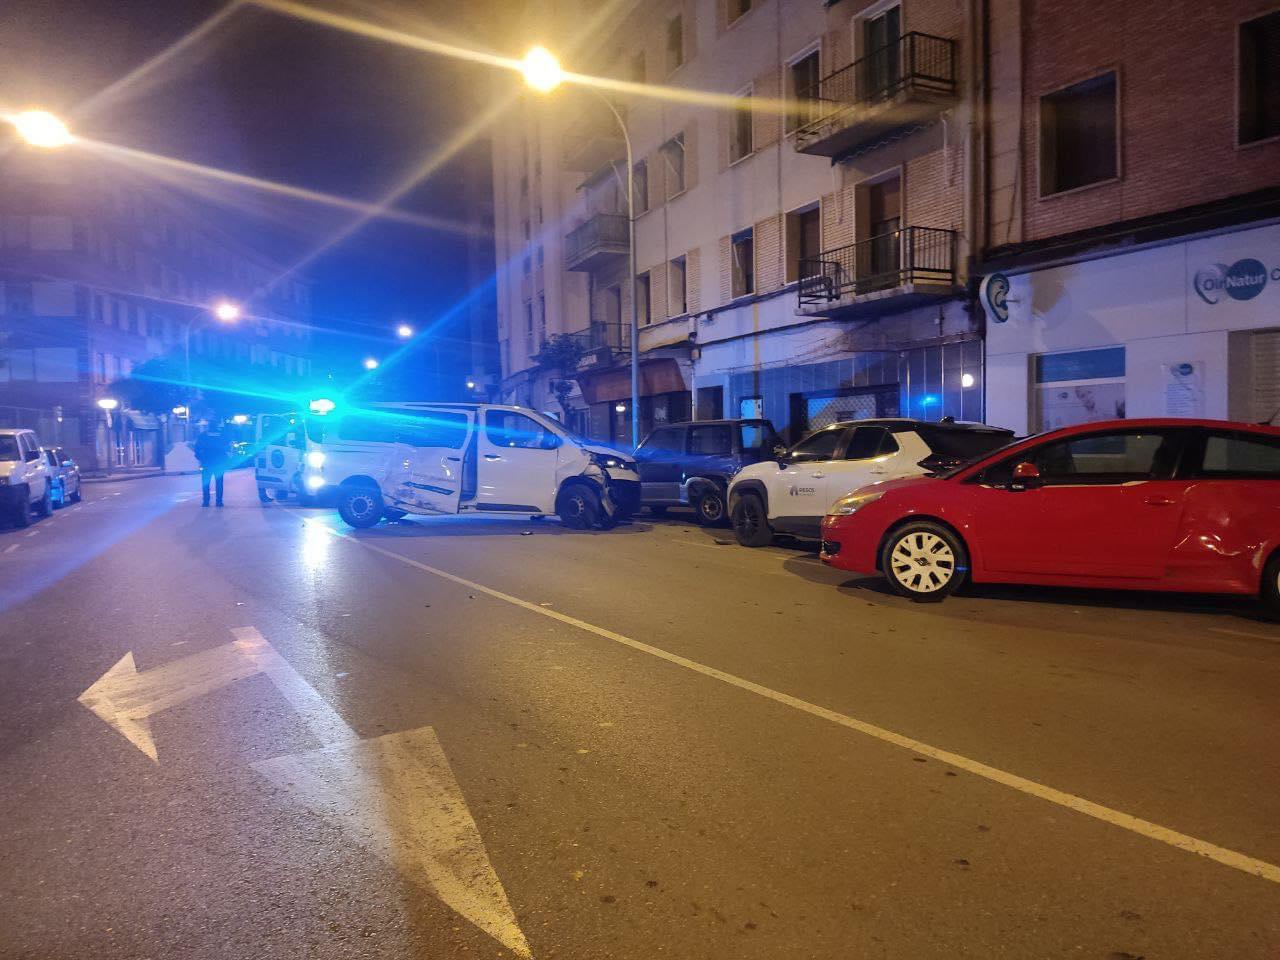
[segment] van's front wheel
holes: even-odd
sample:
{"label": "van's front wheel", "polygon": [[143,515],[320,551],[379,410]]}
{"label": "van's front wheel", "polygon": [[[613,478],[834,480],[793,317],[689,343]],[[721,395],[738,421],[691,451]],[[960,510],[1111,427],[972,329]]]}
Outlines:
{"label": "van's front wheel", "polygon": [[352,485],[341,488],[338,506],[339,514],[348,525],[360,529],[370,528],[377,524],[384,514],[385,507],[379,490],[375,487],[364,485]]}
{"label": "van's front wheel", "polygon": [[557,513],[563,524],[573,529],[590,529],[596,525],[603,513],[603,509],[600,498],[594,490],[582,483],[574,483],[563,489],[557,499]]}

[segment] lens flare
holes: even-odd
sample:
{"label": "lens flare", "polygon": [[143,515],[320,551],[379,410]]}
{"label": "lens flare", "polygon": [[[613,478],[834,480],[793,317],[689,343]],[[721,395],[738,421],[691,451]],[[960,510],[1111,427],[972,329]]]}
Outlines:
{"label": "lens flare", "polygon": [[538,46],[528,51],[521,63],[521,71],[527,84],[535,90],[544,93],[549,92],[559,86],[563,80],[564,74],[558,59],[544,47]]}
{"label": "lens flare", "polygon": [[73,138],[66,124],[53,114],[43,110],[28,110],[7,118],[19,134],[29,145],[44,149],[55,149],[66,146],[72,142]]}

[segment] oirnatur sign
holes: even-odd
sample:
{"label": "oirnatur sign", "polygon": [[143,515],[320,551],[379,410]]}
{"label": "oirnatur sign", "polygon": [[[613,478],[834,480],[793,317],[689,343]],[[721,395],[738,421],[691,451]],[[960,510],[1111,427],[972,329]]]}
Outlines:
{"label": "oirnatur sign", "polygon": [[1229,265],[1219,263],[1204,267],[1197,271],[1192,282],[1196,294],[1206,303],[1212,305],[1221,302],[1224,297],[1239,301],[1251,300],[1263,291],[1269,281],[1280,282],[1280,267],[1267,268],[1262,262],[1254,258],[1242,258]]}

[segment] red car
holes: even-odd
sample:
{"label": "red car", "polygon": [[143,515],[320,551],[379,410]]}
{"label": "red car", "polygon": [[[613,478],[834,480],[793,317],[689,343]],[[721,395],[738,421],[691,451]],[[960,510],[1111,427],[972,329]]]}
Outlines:
{"label": "red car", "polygon": [[882,572],[896,592],[916,600],[940,600],[968,580],[976,582],[1256,595],[1280,613],[1280,428],[1212,420],[1145,419],[1112,421],[1069,427],[1019,441],[947,473],[867,485],[835,503],[822,523],[822,560],[833,567],[870,575]]}

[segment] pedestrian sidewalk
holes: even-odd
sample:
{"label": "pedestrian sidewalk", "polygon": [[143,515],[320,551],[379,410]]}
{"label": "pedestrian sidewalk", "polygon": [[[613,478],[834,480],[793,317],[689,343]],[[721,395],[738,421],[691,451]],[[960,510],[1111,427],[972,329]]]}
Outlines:
{"label": "pedestrian sidewalk", "polygon": [[88,475],[83,475],[81,481],[86,484],[114,482],[164,476],[167,472],[155,466],[137,467],[119,468],[111,473]]}

